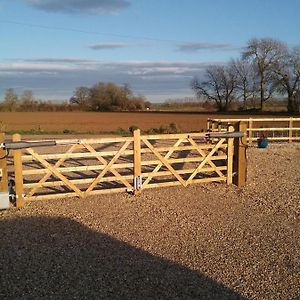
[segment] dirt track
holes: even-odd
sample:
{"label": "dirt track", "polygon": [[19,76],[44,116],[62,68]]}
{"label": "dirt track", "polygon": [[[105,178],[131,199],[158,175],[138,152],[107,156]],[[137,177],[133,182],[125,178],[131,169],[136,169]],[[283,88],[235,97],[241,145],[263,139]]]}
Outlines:
{"label": "dirt track", "polygon": [[187,188],[169,188],[146,191],[139,197],[121,194],[94,197],[86,200],[70,199],[30,203],[24,209],[0,212],[0,228],[1,232],[0,257],[1,272],[0,297],[4,299],[20,298],[87,299],[274,299],[300,299],[300,231],[299,227],[300,179],[300,147],[285,149],[272,146],[268,149],[249,148],[248,153],[248,186],[242,189],[222,184],[195,185]]}

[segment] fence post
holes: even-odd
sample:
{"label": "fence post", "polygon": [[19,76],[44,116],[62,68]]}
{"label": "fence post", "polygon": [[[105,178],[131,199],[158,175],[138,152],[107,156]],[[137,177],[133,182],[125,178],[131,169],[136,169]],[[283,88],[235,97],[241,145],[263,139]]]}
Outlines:
{"label": "fence post", "polygon": [[[22,159],[21,154],[22,156],[21,150],[17,149],[19,150],[13,150],[14,170],[15,176],[15,180],[16,200],[16,207],[20,207],[24,206],[23,189],[23,176]],[[11,137],[14,142],[21,141],[21,137],[19,134],[15,134]]]}
{"label": "fence post", "polygon": [[213,120],[211,126],[211,131],[213,132],[217,131],[217,125],[216,127],[217,123],[215,120]]}
{"label": "fence post", "polygon": [[253,122],[252,118],[249,119],[248,134],[249,140],[249,144],[252,144],[253,140],[253,130],[252,132],[253,126]]}
{"label": "fence post", "polygon": [[[232,184],[233,172],[233,163],[234,145],[234,139],[232,138],[228,138],[227,143],[227,184]],[[228,131],[230,132],[234,132],[234,127],[231,125],[228,126]]]}
{"label": "fence post", "polygon": [[141,142],[140,129],[136,129],[133,133],[134,137],[134,195],[140,195],[141,193],[142,184],[141,177]]}
{"label": "fence post", "polygon": [[217,130],[218,129],[217,131],[220,132],[222,131],[222,123],[220,122],[218,122]]}
{"label": "fence post", "polygon": [[289,140],[288,138],[289,143],[291,143],[293,139],[293,118],[291,118],[293,117],[289,118],[289,137],[288,135]]}
{"label": "fence post", "polygon": [[239,122],[235,124],[235,131],[245,132],[243,133],[245,134],[243,138],[235,138],[234,141],[234,154],[233,171],[235,175],[233,178],[233,183],[239,187],[241,187],[245,186],[246,180],[246,169],[247,167],[246,162],[246,158],[247,136],[247,123],[245,122]]}
{"label": "fence post", "polygon": [[212,123],[211,119],[207,119],[207,131],[209,132],[210,131],[212,127]]}
{"label": "fence post", "polygon": [[[8,176],[7,171],[8,173],[7,166],[7,160],[6,155],[7,153],[5,149],[0,148],[0,192],[7,192],[8,190]],[[5,142],[5,135],[4,133],[0,133],[0,144]]]}

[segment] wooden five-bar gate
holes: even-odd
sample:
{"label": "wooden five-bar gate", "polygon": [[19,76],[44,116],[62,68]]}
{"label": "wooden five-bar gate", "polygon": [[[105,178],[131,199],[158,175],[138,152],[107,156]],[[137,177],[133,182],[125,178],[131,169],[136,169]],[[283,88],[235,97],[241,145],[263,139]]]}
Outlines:
{"label": "wooden five-bar gate", "polygon": [[[180,185],[185,187],[193,183],[222,182],[232,183],[233,175],[241,166],[241,160],[234,165],[233,159],[236,150],[236,160],[241,156],[238,152],[243,146],[238,142],[234,148],[234,138],[208,139],[206,133],[195,133],[152,135],[141,135],[140,130],[136,130],[132,137],[97,138],[74,140],[59,140],[56,146],[48,147],[16,149],[12,151],[11,160],[12,164],[11,175],[15,180],[16,204],[20,207],[26,201],[38,199],[50,199],[76,196],[82,198],[93,195],[128,191],[134,194],[139,194],[142,190],[159,187],[166,187]],[[15,134],[12,142],[20,142],[21,138],[19,134]],[[231,126],[228,131],[235,131]],[[237,184],[242,185],[241,181]]]}

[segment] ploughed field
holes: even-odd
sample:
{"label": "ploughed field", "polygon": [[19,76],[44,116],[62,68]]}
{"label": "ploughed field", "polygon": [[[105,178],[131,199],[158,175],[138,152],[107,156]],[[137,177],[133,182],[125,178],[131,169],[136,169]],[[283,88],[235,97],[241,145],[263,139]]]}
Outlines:
{"label": "ploughed field", "polygon": [[125,130],[134,125],[139,127],[142,130],[148,130],[152,128],[158,128],[161,126],[168,126],[172,123],[176,124],[179,130],[183,132],[198,131],[206,128],[206,124],[207,118],[239,118],[252,117],[249,115],[228,115],[208,114],[186,113],[168,113],[140,112],[107,112],[109,113],[101,112],[0,112],[0,131],[12,131],[17,130],[41,132],[77,132],[94,133],[115,132],[121,128]]}
{"label": "ploughed field", "polygon": [[23,208],[0,212],[0,230],[1,234],[0,251],[0,299],[201,299],[300,299],[300,218],[300,146],[295,144],[285,145],[272,144],[266,149],[251,147],[247,149],[248,167],[246,187],[240,188],[222,183],[196,184],[186,188],[178,187],[146,190],[139,196],[133,196],[125,193],[93,196],[83,200],[75,198],[30,202]]}

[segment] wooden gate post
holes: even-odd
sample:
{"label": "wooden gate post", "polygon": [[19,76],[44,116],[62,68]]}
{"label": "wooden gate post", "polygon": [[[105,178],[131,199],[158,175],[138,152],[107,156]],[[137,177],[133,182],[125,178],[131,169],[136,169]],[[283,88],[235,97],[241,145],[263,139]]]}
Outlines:
{"label": "wooden gate post", "polygon": [[134,195],[140,195],[141,193],[142,184],[141,175],[141,142],[140,129],[136,129],[133,133],[134,137]]}
{"label": "wooden gate post", "polygon": [[[23,172],[22,163],[21,150],[17,149],[19,150],[13,150],[14,170],[15,176],[15,180],[16,200],[16,207],[20,207],[24,206],[23,189]],[[21,137],[19,134],[15,134],[11,137],[14,142],[21,141]]]}
{"label": "wooden gate post", "polygon": [[[7,192],[8,190],[8,176],[7,171],[8,173],[7,166],[7,157],[6,159],[7,151],[2,148],[0,148],[0,192]],[[0,144],[5,142],[5,135],[4,133],[0,133]]]}
{"label": "wooden gate post", "polygon": [[[228,138],[227,143],[227,184],[232,184],[233,176],[233,164],[234,146],[234,138]],[[234,132],[234,127],[231,125],[228,126],[228,131],[230,132]]]}
{"label": "wooden gate post", "polygon": [[249,129],[248,133],[249,139],[249,144],[252,144],[253,140],[253,119],[251,118],[249,118],[249,124],[248,129]]}
{"label": "wooden gate post", "polygon": [[237,122],[235,125],[235,131],[245,132],[244,133],[244,137],[240,138],[235,138],[234,141],[234,156],[233,171],[235,175],[233,179],[233,183],[239,187],[241,187],[245,186],[246,182],[246,170],[247,166],[246,162],[246,158],[247,136],[247,123],[245,122]]}
{"label": "wooden gate post", "polygon": [[291,116],[289,119],[289,125],[288,140],[290,144],[293,140],[293,119]]}

